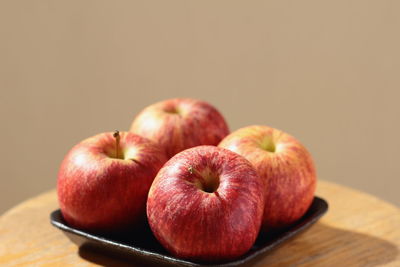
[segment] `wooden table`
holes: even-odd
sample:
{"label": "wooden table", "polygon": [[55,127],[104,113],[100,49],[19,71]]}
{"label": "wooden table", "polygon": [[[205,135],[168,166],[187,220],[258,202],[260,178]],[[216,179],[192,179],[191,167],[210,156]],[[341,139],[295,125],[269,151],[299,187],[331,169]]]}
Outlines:
{"label": "wooden table", "polygon": [[[400,266],[400,209],[377,198],[361,192],[328,182],[320,181],[317,190],[317,195],[322,197],[328,201],[330,206],[328,213],[317,223],[303,233],[277,248],[256,262],[255,266],[385,266]],[[59,230],[49,224],[49,213],[58,208],[55,191],[50,191],[24,202],[10,210],[0,217],[0,266],[24,265],[29,266],[35,265],[44,266],[85,266],[96,265],[119,266],[131,266],[127,262],[78,248]]]}

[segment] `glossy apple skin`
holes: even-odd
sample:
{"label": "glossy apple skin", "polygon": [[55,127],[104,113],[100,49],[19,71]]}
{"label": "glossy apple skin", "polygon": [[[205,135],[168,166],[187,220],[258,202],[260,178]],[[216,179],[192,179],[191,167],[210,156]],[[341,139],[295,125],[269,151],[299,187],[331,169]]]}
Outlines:
{"label": "glossy apple skin", "polygon": [[[315,167],[311,156],[305,147],[297,140],[288,134],[276,129],[266,126],[260,126],[256,125],[243,128],[233,132],[221,141],[219,146],[230,150],[243,156],[251,162],[264,182],[265,190],[265,205],[262,230],[267,231],[272,228],[280,228],[288,226],[302,217],[308,209],[313,200],[316,187],[317,180]],[[267,151],[272,147],[276,150],[273,152]]]}
{"label": "glossy apple skin", "polygon": [[[262,182],[255,170],[248,161],[239,155],[227,150],[213,146],[199,146],[184,151],[176,155],[168,161],[160,171],[152,184],[147,201],[147,214],[149,223],[154,234],[159,241],[171,254],[184,259],[207,261],[222,261],[236,258],[247,252],[253,244],[260,230],[264,202]],[[210,178],[219,177],[219,185],[215,192],[210,193],[203,191],[198,187]]]}
{"label": "glossy apple skin", "polygon": [[58,172],[57,190],[58,198],[63,217],[69,225],[77,228],[94,231],[116,231],[137,224],[146,218],[145,208],[148,191],[158,171],[167,160],[163,152],[158,145],[147,139],[129,132],[120,132],[120,151],[123,151],[124,159],[115,159],[116,141],[112,133],[103,133],[87,139],[78,144],[71,149],[64,159]]}
{"label": "glossy apple skin", "polygon": [[224,118],[216,108],[206,102],[198,100],[185,98],[178,98],[162,101],[154,104],[147,107],[136,116],[131,126],[130,131],[150,139],[160,144],[165,150],[168,158],[185,149],[201,145],[217,145],[229,132],[227,124]]}

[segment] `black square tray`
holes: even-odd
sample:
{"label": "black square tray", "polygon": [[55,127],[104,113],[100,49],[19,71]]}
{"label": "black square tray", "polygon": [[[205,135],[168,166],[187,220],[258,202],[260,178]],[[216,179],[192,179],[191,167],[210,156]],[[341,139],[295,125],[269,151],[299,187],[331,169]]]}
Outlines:
{"label": "black square tray", "polygon": [[[76,229],[69,226],[65,223],[60,210],[52,211],[50,216],[51,224],[60,229],[75,243],[79,246],[83,246],[93,248],[102,254],[108,254],[115,257],[122,258],[133,263],[140,263],[148,265],[160,266],[213,266],[213,263],[201,263],[188,261],[173,257],[160,245],[151,232],[150,228],[147,225],[138,231],[126,233],[107,235],[91,233]],[[316,222],[328,209],[328,204],[323,198],[315,197],[311,206],[305,215],[293,225],[287,229],[265,235],[259,235],[253,247],[243,256],[233,261],[222,263],[218,263],[217,266],[243,266],[255,261],[258,256],[265,254],[272,249],[301,232]]]}

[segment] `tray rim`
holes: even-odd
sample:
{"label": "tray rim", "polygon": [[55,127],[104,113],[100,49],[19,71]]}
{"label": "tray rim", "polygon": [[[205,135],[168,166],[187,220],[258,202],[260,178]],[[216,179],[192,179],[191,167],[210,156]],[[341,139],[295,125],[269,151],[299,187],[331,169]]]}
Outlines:
{"label": "tray rim", "polygon": [[86,231],[74,228],[69,226],[64,223],[59,221],[56,216],[62,216],[61,209],[56,209],[50,213],[50,223],[57,228],[65,232],[82,237],[88,240],[106,244],[126,253],[130,252],[131,253],[140,254],[146,257],[153,257],[163,261],[168,261],[168,263],[173,263],[188,266],[220,266],[222,267],[242,265],[250,261],[285,242],[298,234],[302,232],[315,223],[328,211],[329,206],[326,200],[318,196],[314,196],[313,203],[317,200],[322,207],[316,211],[308,221],[300,222],[290,227],[281,234],[275,237],[270,244],[263,246],[259,249],[255,250],[248,255],[245,254],[241,257],[232,261],[221,263],[207,263],[203,264],[177,258],[171,255],[166,255],[133,246],[120,243],[106,238],[96,234],[86,232]]}

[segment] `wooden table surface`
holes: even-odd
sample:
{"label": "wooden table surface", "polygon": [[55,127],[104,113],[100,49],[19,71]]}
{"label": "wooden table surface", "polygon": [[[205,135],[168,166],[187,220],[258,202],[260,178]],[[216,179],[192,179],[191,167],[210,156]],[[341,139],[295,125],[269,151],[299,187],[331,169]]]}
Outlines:
{"label": "wooden table surface", "polygon": [[[295,237],[258,260],[254,266],[400,266],[400,209],[377,198],[364,193],[325,181],[319,181],[317,195],[327,200],[329,204],[329,211],[321,220],[300,235]],[[49,213],[58,208],[55,190],[53,190],[26,201],[11,209],[0,217],[0,266],[85,266],[96,265],[119,266],[132,266],[126,262],[90,251],[80,249],[75,245],[59,230],[49,224]]]}

